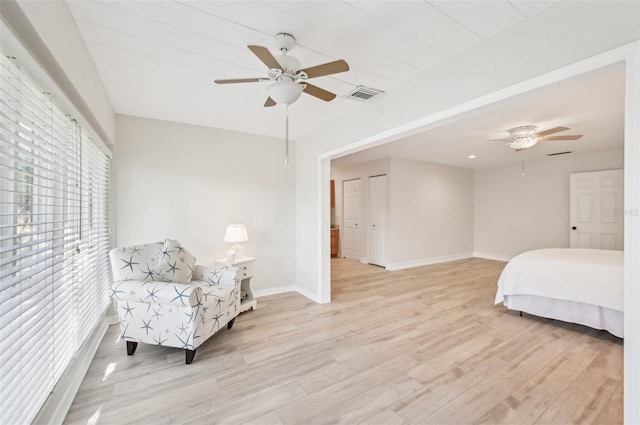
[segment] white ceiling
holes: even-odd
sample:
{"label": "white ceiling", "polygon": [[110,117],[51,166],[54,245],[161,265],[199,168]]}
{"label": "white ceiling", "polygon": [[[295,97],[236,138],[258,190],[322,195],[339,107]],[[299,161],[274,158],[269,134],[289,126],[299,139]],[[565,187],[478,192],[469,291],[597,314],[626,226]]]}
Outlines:
{"label": "white ceiling", "polygon": [[[312,80],[314,84],[336,93],[338,97],[329,104],[305,94],[290,108],[290,134],[293,139],[300,138],[352,111],[365,107],[364,103],[341,97],[361,85],[389,92],[439,65],[552,5],[555,1],[144,1],[67,1],[103,81],[116,113],[181,122],[282,138],[284,134],[284,107],[263,108],[268,82],[216,86],[214,79],[263,77],[268,70],[246,46],[250,44],[266,46],[276,55],[272,35],[285,31],[297,37],[297,46],[289,53],[307,67],[343,58],[350,64],[350,71]],[[541,158],[549,153],[563,151],[586,152],[623,146],[624,68],[615,66],[511,98],[458,117],[436,127],[393,143],[334,160],[335,165],[347,165],[389,156],[410,158],[468,168],[480,168]],[[507,137],[510,127],[534,124],[541,130],[559,126],[571,127],[565,134],[584,134],[577,142],[545,142],[518,154],[501,143],[488,141]],[[466,158],[471,154],[478,156],[473,161]]]}
{"label": "white ceiling", "polygon": [[[278,137],[284,137],[284,107],[263,108],[268,83],[214,85],[214,79],[264,77],[267,69],[245,46],[252,44],[268,47],[276,55],[271,36],[283,31],[294,35],[298,44],[290,53],[301,61],[303,68],[339,59],[347,60],[351,68],[349,72],[313,79],[312,83],[339,95],[333,102],[326,103],[305,94],[290,108],[290,133],[292,138],[299,138],[354,110],[365,107],[363,103],[341,97],[360,85],[389,92],[474,46],[552,5],[555,1],[225,1],[67,1],[103,81],[116,113],[174,121]],[[500,121],[497,128],[506,127]]]}
{"label": "white ceiling", "polygon": [[[532,91],[518,95],[455,117],[431,129],[370,149],[334,160],[333,165],[346,166],[387,157],[397,157],[437,163],[466,168],[477,169],[544,158],[549,154],[569,151],[573,154],[623,148],[624,132],[625,66],[619,63]],[[529,149],[516,152],[497,139],[508,138],[510,129],[520,125],[537,125],[539,131],[561,126],[571,128],[556,135],[583,134],[582,138],[575,141],[553,141],[541,142]],[[469,159],[468,155],[476,155],[476,159]]]}

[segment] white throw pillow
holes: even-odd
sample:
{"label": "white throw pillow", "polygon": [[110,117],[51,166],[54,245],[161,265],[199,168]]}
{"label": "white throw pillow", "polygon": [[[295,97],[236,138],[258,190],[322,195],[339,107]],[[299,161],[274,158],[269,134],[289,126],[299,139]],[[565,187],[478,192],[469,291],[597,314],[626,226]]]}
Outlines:
{"label": "white throw pillow", "polygon": [[192,279],[196,258],[190,253],[176,240],[166,239],[157,259],[154,270],[155,274],[155,279],[161,281],[181,283],[190,283]]}

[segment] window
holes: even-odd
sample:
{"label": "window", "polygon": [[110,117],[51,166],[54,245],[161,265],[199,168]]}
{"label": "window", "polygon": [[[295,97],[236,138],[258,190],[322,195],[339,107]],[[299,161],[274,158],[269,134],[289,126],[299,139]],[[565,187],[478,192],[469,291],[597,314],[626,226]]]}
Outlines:
{"label": "window", "polygon": [[34,85],[12,60],[0,54],[0,364],[0,423],[29,423],[33,420],[77,350],[96,327],[109,304],[110,271],[108,262],[109,232],[110,159],[75,121],[60,108],[52,97]]}

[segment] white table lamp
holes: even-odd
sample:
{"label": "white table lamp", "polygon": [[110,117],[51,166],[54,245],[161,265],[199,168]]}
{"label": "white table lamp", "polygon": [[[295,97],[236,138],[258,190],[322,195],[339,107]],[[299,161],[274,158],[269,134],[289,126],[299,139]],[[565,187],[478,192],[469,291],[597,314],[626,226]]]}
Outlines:
{"label": "white table lamp", "polygon": [[[243,248],[239,243],[249,241],[247,231],[245,225],[241,224],[231,224],[227,226],[224,237],[224,242],[229,243],[234,243],[231,249],[235,255],[233,255],[234,259],[243,258]],[[227,259],[229,262],[230,256],[228,251]]]}

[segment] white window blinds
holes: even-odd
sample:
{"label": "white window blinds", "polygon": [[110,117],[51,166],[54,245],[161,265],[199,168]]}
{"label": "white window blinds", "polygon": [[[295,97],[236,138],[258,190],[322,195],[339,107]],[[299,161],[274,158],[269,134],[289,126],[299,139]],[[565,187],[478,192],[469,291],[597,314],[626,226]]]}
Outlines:
{"label": "white window blinds", "polygon": [[108,261],[109,235],[110,159],[56,103],[52,98],[29,81],[12,60],[0,54],[0,404],[0,424],[27,424],[32,421],[77,350],[95,328],[109,303],[110,274]]}

